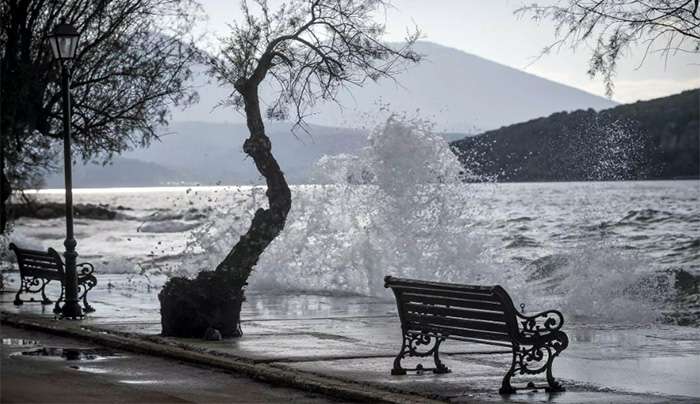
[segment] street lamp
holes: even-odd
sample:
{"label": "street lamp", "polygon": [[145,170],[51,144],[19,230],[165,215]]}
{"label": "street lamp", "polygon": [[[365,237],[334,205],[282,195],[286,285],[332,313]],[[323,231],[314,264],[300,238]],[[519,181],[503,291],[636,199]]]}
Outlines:
{"label": "street lamp", "polygon": [[65,293],[65,302],[61,310],[61,317],[71,319],[78,319],[83,317],[82,309],[78,301],[78,280],[76,266],[76,261],[78,254],[75,250],[77,243],[74,237],[73,224],[72,183],[71,132],[70,72],[68,62],[75,58],[79,39],[79,32],[71,25],[66,23],[64,18],[54,29],[52,33],[48,38],[54,58],[60,63],[61,71],[61,84],[63,103],[64,160],[66,220],[66,238],[64,243],[65,249],[65,279],[64,283]]}

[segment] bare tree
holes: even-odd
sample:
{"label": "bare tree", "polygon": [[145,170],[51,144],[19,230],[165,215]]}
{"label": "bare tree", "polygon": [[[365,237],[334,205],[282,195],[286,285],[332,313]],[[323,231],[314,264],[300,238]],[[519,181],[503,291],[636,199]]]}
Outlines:
{"label": "bare tree", "polygon": [[409,32],[404,44],[394,47],[381,41],[386,28],[375,20],[376,15],[390,5],[388,0],[293,0],[272,11],[265,0],[256,0],[251,3],[242,1],[242,20],[231,26],[231,34],[224,39],[221,53],[210,60],[211,71],[219,82],[233,87],[234,91],[227,104],[245,112],[249,134],[243,145],[244,152],[250,156],[267,185],[268,208],[258,208],[248,230],[213,272],[201,272],[195,280],[171,279],[160,294],[163,331],[166,335],[191,336],[201,337],[207,327],[217,328],[225,336],[240,336],[239,315],[242,289],[263,251],[283,229],[291,206],[291,193],[283,173],[273,155],[271,142],[265,132],[259,89],[264,80],[270,79],[278,95],[268,102],[265,114],[268,119],[283,119],[292,117],[297,127],[303,128],[307,112],[319,100],[334,100],[340,89],[383,78],[392,78],[403,61],[418,62],[419,56],[410,49],[418,37],[419,32]]}
{"label": "bare tree", "polygon": [[614,77],[618,61],[630,47],[640,45],[644,47],[643,62],[650,53],[659,53],[666,58],[678,53],[700,53],[700,21],[699,0],[563,0],[551,5],[532,4],[516,10],[516,14],[529,15],[536,21],[547,19],[555,22],[556,41],[544,49],[545,54],[568,43],[574,47],[589,40],[594,40],[588,72],[592,77],[601,75],[604,80],[607,95],[612,96],[614,89]]}
{"label": "bare tree", "polygon": [[75,26],[82,35],[78,53],[72,67],[73,148],[86,160],[92,159],[105,160],[133,146],[144,146],[156,137],[156,126],[166,123],[169,109],[175,105],[191,102],[196,94],[187,86],[191,65],[199,54],[191,44],[190,33],[197,16],[198,5],[192,0],[101,0],[95,1],[73,0],[62,1],[44,0],[0,0],[0,79],[1,99],[0,132],[3,147],[2,196],[3,205],[11,187],[22,189],[28,178],[35,178],[54,168],[55,146],[61,139],[61,96],[57,83],[58,69],[52,58],[46,39],[56,25],[63,19]]}

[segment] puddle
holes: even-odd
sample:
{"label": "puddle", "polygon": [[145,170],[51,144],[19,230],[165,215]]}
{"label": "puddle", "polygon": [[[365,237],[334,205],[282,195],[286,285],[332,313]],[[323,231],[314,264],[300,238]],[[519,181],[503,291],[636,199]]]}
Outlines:
{"label": "puddle", "polygon": [[24,351],[14,355],[20,356],[55,358],[56,359],[61,358],[70,361],[95,360],[105,359],[109,357],[120,356],[114,352],[107,349],[99,348],[67,348],[46,347],[28,351]]}
{"label": "puddle", "polygon": [[142,385],[155,384],[162,383],[162,381],[156,380],[120,380],[121,383],[127,384],[138,385]]}
{"label": "puddle", "polygon": [[2,341],[2,345],[12,346],[16,347],[27,346],[33,346],[40,345],[40,342],[36,340],[27,339],[11,338],[3,338]]}
{"label": "puddle", "polygon": [[95,374],[105,374],[110,373],[110,370],[102,368],[85,366],[69,366],[72,368],[80,371],[83,372]]}

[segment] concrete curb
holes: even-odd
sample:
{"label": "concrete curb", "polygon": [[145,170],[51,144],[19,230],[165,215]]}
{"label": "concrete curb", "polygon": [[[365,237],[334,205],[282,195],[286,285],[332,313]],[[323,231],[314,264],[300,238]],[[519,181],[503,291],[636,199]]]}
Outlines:
{"label": "concrete curb", "polygon": [[85,327],[79,322],[61,321],[33,315],[20,315],[0,311],[0,323],[58,335],[86,340],[113,348],[143,354],[167,358],[230,371],[242,374],[259,381],[326,395],[341,399],[364,402],[381,403],[438,403],[445,402],[447,398],[426,397],[394,390],[377,388],[377,386],[320,375],[265,363],[256,363],[228,356],[220,356],[187,348],[181,344],[177,345],[152,342],[147,336],[133,335],[123,335],[90,326]]}

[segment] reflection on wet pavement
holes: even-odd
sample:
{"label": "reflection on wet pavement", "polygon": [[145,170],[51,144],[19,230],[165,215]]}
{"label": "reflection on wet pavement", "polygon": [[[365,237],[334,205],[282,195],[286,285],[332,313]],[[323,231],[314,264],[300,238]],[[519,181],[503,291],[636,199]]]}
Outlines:
{"label": "reflection on wet pavement", "polygon": [[113,351],[106,349],[94,348],[90,349],[72,348],[43,347],[38,349],[20,352],[19,355],[24,356],[37,357],[62,358],[69,361],[88,360],[100,360],[109,357],[119,356]]}
{"label": "reflection on wet pavement", "polygon": [[[413,391],[444,393],[458,401],[474,394],[487,401],[500,401],[500,396],[489,396],[498,389],[510,355],[478,354],[473,352],[492,351],[491,347],[448,340],[441,349],[443,359],[454,372],[449,375],[424,375],[417,377],[390,377],[389,370],[401,343],[401,330],[393,300],[362,296],[334,296],[307,294],[265,294],[250,292],[242,313],[243,338],[213,342],[200,340],[163,339],[164,343],[184,344],[196,350],[239,357],[254,362],[293,367],[300,370]],[[603,323],[586,323],[571,321],[564,326],[570,340],[569,348],[554,363],[554,376],[561,378],[569,390],[564,396],[550,397],[540,392],[534,396],[518,395],[509,401],[538,401],[545,399],[556,402],[596,401],[594,397],[611,402],[655,402],[653,397],[663,402],[674,396],[700,398],[700,329],[651,323],[631,325]],[[157,339],[161,329],[156,287],[141,287],[126,275],[103,275],[90,297],[97,311],[81,322],[82,327],[91,330],[146,335]],[[18,308],[3,296],[2,311],[41,314],[41,304],[26,304]],[[78,364],[78,370],[87,373],[103,373],[112,360]],[[150,378],[133,370],[118,377],[130,384],[147,384]],[[117,366],[107,370],[117,378]],[[661,394],[656,396],[637,396],[633,394]],[[610,395],[599,395],[606,390]]]}
{"label": "reflection on wet pavement", "polygon": [[5,345],[13,347],[30,346],[40,345],[39,341],[27,339],[13,338],[2,338],[2,345]]}

